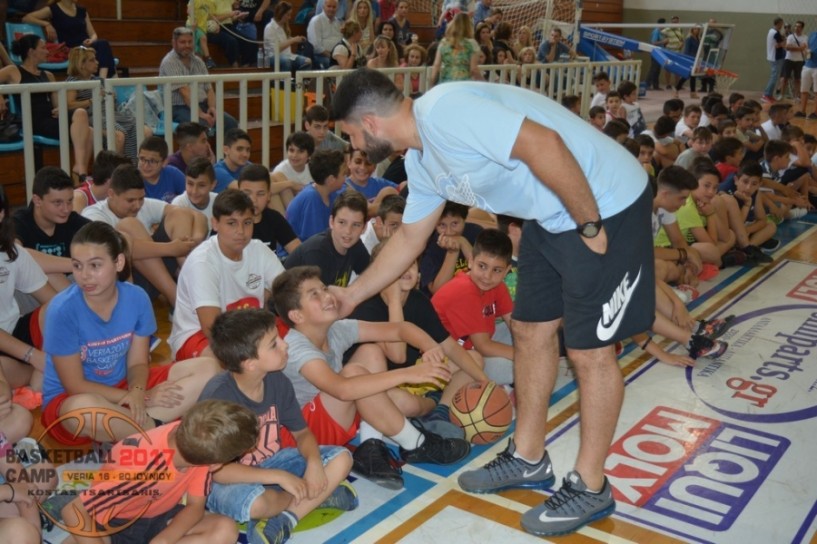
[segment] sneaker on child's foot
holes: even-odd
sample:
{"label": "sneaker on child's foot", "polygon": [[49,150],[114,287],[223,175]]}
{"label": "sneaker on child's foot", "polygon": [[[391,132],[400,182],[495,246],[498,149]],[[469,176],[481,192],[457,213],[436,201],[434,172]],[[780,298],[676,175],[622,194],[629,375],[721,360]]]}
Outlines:
{"label": "sneaker on child's foot", "polygon": [[747,263],[748,256],[745,252],[739,249],[732,249],[723,255],[721,261],[721,268],[726,268],[734,266],[742,266]]}
{"label": "sneaker on child's foot", "polygon": [[716,359],[722,355],[728,348],[728,343],[720,340],[715,340],[699,334],[692,335],[688,349],[691,359],[697,359],[703,357],[712,359]]}
{"label": "sneaker on child's foot", "polygon": [[353,453],[353,472],[359,476],[385,488],[396,490],[403,488],[402,470],[392,462],[394,456],[386,444],[381,439],[371,438],[360,444]]}
{"label": "sneaker on child's foot", "polygon": [[723,318],[715,318],[708,320],[698,320],[696,329],[692,334],[705,336],[713,340],[719,337],[728,330],[731,322],[735,317],[734,315],[730,315]]}
{"label": "sneaker on child's foot", "polygon": [[358,495],[352,486],[346,481],[342,481],[333,491],[317,508],[333,509],[343,511],[351,511],[356,509],[359,505]]}
{"label": "sneaker on child's foot", "polygon": [[754,245],[747,245],[741,250],[747,255],[747,261],[752,261],[757,264],[764,264],[772,262],[773,258],[766,254],[758,247]]}
{"label": "sneaker on child's foot", "polygon": [[794,117],[799,118],[806,118],[806,113],[802,111],[798,111],[794,113]]}
{"label": "sneaker on child's foot", "polygon": [[615,510],[615,503],[608,480],[605,477],[603,488],[597,493],[593,493],[588,490],[577,471],[572,471],[564,478],[562,487],[542,504],[531,509],[522,516],[521,525],[525,531],[540,536],[553,536],[571,533],[591,522],[611,515]]}
{"label": "sneaker on child's foot", "polygon": [[409,450],[400,447],[400,455],[403,460],[409,463],[430,463],[444,465],[451,464],[465,458],[470,452],[470,444],[466,441],[462,439],[444,438],[436,434],[423,429],[416,420],[412,419],[411,422],[424,436],[424,440],[422,444],[416,448]]}
{"label": "sneaker on child's foot", "polygon": [[798,219],[804,216],[808,213],[808,209],[796,207],[791,209],[790,208],[787,219]]}
{"label": "sneaker on child's foot", "polygon": [[250,521],[247,530],[247,539],[250,544],[282,544],[290,538],[293,529],[292,520],[288,515],[282,513],[263,521]]}
{"label": "sneaker on child's foot", "polygon": [[544,489],[550,487],[555,480],[549,455],[546,451],[542,460],[534,465],[514,456],[515,446],[513,440],[509,439],[507,448],[498,454],[496,458],[480,468],[462,473],[458,478],[459,485],[465,491],[476,493],[491,493],[513,488],[529,488]]}
{"label": "sneaker on child's foot", "polygon": [[74,500],[79,495],[75,489],[70,490],[56,491],[44,501],[40,505],[40,509],[46,516],[50,522],[55,524],[59,523],[63,523],[62,509]]}
{"label": "sneaker on child's foot", "polygon": [[460,439],[464,439],[465,433],[462,427],[451,422],[450,418],[441,413],[439,409],[434,409],[426,415],[416,419],[417,423],[425,430],[438,435],[444,438]]}
{"label": "sneaker on child's foot", "polygon": [[765,252],[772,252],[780,247],[781,243],[778,239],[772,238],[764,242],[760,246],[761,250]]}

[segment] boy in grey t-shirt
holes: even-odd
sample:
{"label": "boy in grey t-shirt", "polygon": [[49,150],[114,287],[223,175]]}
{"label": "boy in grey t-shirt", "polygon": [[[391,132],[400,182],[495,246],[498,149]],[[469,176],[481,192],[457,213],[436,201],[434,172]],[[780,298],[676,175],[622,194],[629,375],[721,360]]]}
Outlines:
{"label": "boy in grey t-shirt", "polygon": [[[229,516],[242,523],[249,522],[247,532],[249,542],[285,542],[298,521],[317,507],[328,507],[350,511],[358,506],[357,494],[350,485],[343,483],[351,467],[351,457],[346,449],[339,447],[318,447],[315,437],[306,425],[296,400],[292,385],[282,371],[287,363],[287,344],[278,336],[274,316],[265,310],[243,309],[220,314],[212,324],[210,346],[226,371],[212,378],[205,387],[199,400],[212,399],[229,400],[250,409],[258,416],[260,429],[258,445],[237,462],[225,466],[212,475],[214,482],[207,504],[208,509]],[[262,530],[257,520],[267,520]]]}
{"label": "boy in grey t-shirt", "polygon": [[[440,383],[448,381],[451,375],[443,359],[443,348],[421,329],[409,323],[374,323],[351,320],[339,320],[338,306],[334,297],[320,280],[321,270],[314,266],[296,266],[278,276],[272,286],[276,313],[291,328],[285,338],[289,345],[289,363],[284,371],[292,382],[305,419],[320,444],[344,444],[354,438],[361,418],[400,445],[400,455],[406,462],[419,463],[450,464],[462,459],[470,452],[470,446],[465,440],[444,438],[423,428],[418,422],[406,420],[406,416],[422,415],[421,399],[397,388],[400,384]],[[390,463],[387,447],[382,440],[370,438],[359,445],[353,455],[355,472],[387,488],[398,489],[404,484],[398,472]],[[361,346],[346,366],[341,366],[343,353],[354,343],[405,342],[421,349],[424,363],[387,372],[383,351],[377,345]],[[430,410],[435,403],[430,402],[426,408]]]}

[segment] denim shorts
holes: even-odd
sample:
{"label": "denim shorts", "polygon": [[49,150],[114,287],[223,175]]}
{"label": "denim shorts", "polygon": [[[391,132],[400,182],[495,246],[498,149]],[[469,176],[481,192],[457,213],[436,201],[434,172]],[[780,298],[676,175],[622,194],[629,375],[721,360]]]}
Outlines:
{"label": "denim shorts", "polygon": [[[251,505],[267,488],[278,490],[283,490],[280,486],[275,485],[267,486],[260,484],[221,484],[214,482],[207,500],[207,510],[231,517],[240,523],[249,522]],[[303,478],[306,468],[306,461],[297,448],[285,448],[280,450],[272,456],[265,459],[261,464],[256,466],[263,469],[274,469],[284,471]],[[334,446],[319,446],[323,466],[339,455],[350,453],[345,447]]]}

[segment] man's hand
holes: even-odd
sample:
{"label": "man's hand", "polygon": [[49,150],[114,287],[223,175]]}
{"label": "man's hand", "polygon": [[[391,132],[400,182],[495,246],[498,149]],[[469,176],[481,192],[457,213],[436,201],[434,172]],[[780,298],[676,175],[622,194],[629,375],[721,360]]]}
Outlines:
{"label": "man's hand", "polygon": [[335,286],[328,286],[328,290],[332,293],[336,300],[337,307],[339,312],[339,318],[343,318],[351,314],[356,305],[349,293],[348,288],[346,288]]}

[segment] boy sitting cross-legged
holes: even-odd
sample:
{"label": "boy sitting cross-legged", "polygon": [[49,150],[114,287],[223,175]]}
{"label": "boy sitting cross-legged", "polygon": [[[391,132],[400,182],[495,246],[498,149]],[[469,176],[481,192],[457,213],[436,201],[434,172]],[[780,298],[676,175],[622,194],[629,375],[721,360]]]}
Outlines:
{"label": "boy sitting cross-legged", "polygon": [[[255,446],[258,436],[258,419],[249,409],[230,402],[212,400],[195,404],[182,420],[132,435],[116,444],[107,457],[112,460],[101,469],[110,479],[95,479],[94,484],[61,510],[67,528],[75,528],[74,534],[65,539],[64,543],[145,542],[231,544],[237,542],[238,530],[234,521],[221,515],[204,513],[209,475]],[[112,536],[79,537],[79,534],[108,535]],[[179,503],[186,496],[185,504]]]}
{"label": "boy sitting cross-legged", "polygon": [[503,281],[511,266],[513,248],[509,236],[496,229],[485,229],[477,236],[469,263],[469,272],[458,275],[441,287],[431,299],[434,308],[450,335],[462,343],[464,348],[478,352],[485,359],[485,371],[489,378],[501,385],[513,383],[513,369],[514,347],[495,338],[497,318],[501,318],[509,326],[513,304],[507,287]]}
{"label": "boy sitting cross-legged", "polygon": [[[289,362],[284,372],[292,382],[305,419],[320,444],[344,445],[355,437],[361,418],[400,446],[400,455],[405,462],[447,464],[456,462],[468,455],[471,446],[463,440],[443,438],[406,419],[398,406],[400,396],[411,397],[409,393],[396,389],[401,384],[439,383],[450,380],[451,374],[443,360],[444,350],[429,335],[410,323],[373,323],[339,318],[339,307],[334,296],[320,280],[320,268],[313,266],[289,268],[273,282],[273,295],[276,312],[291,329],[285,337],[289,346]],[[354,344],[363,342],[405,342],[421,349],[425,363],[387,372],[383,361],[370,360],[350,363],[342,367],[342,354]],[[389,463],[389,451],[385,448],[369,448],[363,443],[354,453],[356,467],[366,467],[372,471],[358,474],[395,489],[403,486],[399,471]]]}
{"label": "boy sitting cross-legged", "polygon": [[[278,336],[274,316],[267,311],[258,309],[243,309],[220,314],[211,328],[211,348],[226,371],[212,378],[205,387],[199,399],[219,399],[237,403],[251,410],[258,418],[261,431],[257,445],[235,463],[227,464],[213,475],[214,484],[208,499],[208,510],[229,516],[241,523],[249,522],[247,533],[249,543],[284,542],[297,522],[318,506],[331,507],[342,510],[352,510],[358,506],[357,496],[350,485],[339,485],[349,473],[352,461],[349,451],[342,447],[318,446],[315,437],[307,426],[297,402],[292,384],[283,373],[287,360],[287,344]],[[282,447],[280,433],[284,428],[292,433],[298,448]],[[266,520],[263,530],[256,520]]]}

